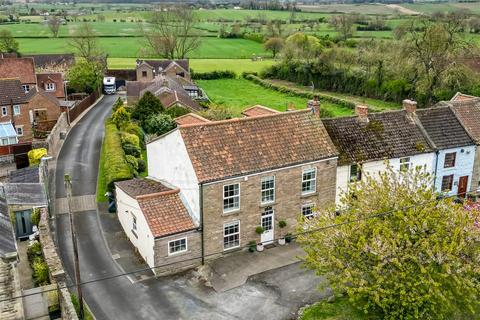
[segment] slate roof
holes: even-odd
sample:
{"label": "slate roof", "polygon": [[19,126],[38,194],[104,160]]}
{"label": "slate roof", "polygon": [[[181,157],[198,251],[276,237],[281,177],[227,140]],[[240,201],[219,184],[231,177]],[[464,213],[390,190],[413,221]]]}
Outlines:
{"label": "slate roof", "polygon": [[35,84],[36,80],[34,62],[33,58],[2,58],[0,61],[0,78],[18,78],[22,84]]}
{"label": "slate roof", "polygon": [[138,59],[136,62],[137,66],[143,63],[147,64],[151,67],[156,70],[156,74],[158,71],[165,70],[170,67],[171,63],[174,62],[184,69],[185,71],[189,72],[189,60],[187,59],[171,60],[142,60]]}
{"label": "slate roof", "polygon": [[0,79],[0,105],[10,105],[11,103],[16,104],[20,104],[27,103],[27,99],[25,94],[21,86],[20,80],[16,79]]}
{"label": "slate roof", "polygon": [[63,77],[61,73],[40,73],[38,74],[37,75],[37,84],[40,88],[45,89],[45,84],[51,82],[55,83],[55,91],[53,92],[48,92],[46,93],[51,94],[59,98],[64,98],[65,96],[64,88]]}
{"label": "slate roof", "polygon": [[7,204],[5,194],[3,187],[0,187],[0,258],[4,258],[16,252],[17,250],[15,238],[12,224],[10,220],[9,210]]}
{"label": "slate roof", "polygon": [[136,198],[137,196],[146,195],[168,191],[171,191],[172,189],[154,180],[136,178],[128,180],[116,182],[114,184],[130,196]]}
{"label": "slate roof", "polygon": [[432,147],[413,117],[411,117],[405,110],[379,113],[370,113],[368,116],[368,122],[360,120],[357,116],[343,117],[322,120],[333,142],[339,151],[339,156],[338,165],[345,165],[370,161],[391,159],[419,154],[433,151]]}
{"label": "slate roof", "polygon": [[4,185],[5,193],[8,205],[24,205],[43,206],[47,206],[47,200],[43,184],[37,183],[9,183]]}
{"label": "slate roof", "polygon": [[151,82],[131,81],[126,81],[127,98],[128,97],[133,96],[138,97],[140,96],[140,92],[146,88],[151,85]]}
{"label": "slate roof", "polygon": [[35,67],[38,68],[44,68],[48,67],[61,65],[65,64],[67,65],[71,65],[75,63],[75,59],[74,54],[70,53],[65,54],[47,54],[27,55],[23,57],[28,57],[33,58]]}
{"label": "slate roof", "polygon": [[307,110],[301,110],[258,117],[224,120],[200,124],[179,126],[180,132],[191,160],[199,182],[206,182],[298,164],[310,162],[337,156],[337,152],[320,119],[314,116]]}
{"label": "slate roof", "polygon": [[242,115],[246,116],[247,117],[252,117],[257,116],[274,114],[279,113],[279,111],[260,105],[256,105],[242,111]]}
{"label": "slate roof", "polygon": [[194,113],[189,113],[182,116],[175,118],[175,123],[176,121],[177,125],[183,125],[196,124],[209,122],[211,121],[198,115]]}
{"label": "slate roof", "polygon": [[39,175],[39,171],[38,167],[28,167],[24,168],[15,170],[9,172],[8,179],[9,183],[38,183],[40,182]]}
{"label": "slate roof", "polygon": [[420,121],[425,130],[437,149],[446,149],[466,146],[475,144],[456,116],[455,114],[449,106],[438,106],[433,108],[417,110],[417,114]]}
{"label": "slate roof", "polygon": [[137,197],[137,200],[154,237],[157,238],[188,231],[196,229],[196,227],[186,208],[180,198],[178,189],[164,192],[160,194],[152,195],[148,195]]}
{"label": "slate roof", "polygon": [[458,119],[470,136],[476,143],[476,144],[480,144],[480,97],[475,98],[471,98],[473,99],[445,102],[440,103],[439,105],[446,105],[451,107]]}

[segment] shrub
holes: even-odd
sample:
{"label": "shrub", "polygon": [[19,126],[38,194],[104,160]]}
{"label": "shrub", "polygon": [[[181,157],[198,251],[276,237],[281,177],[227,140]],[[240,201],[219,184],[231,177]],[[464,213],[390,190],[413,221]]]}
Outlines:
{"label": "shrub", "polygon": [[48,266],[44,260],[39,257],[34,260],[32,267],[33,269],[33,275],[34,281],[37,286],[41,286],[49,284],[49,271]]}
{"label": "shrub", "polygon": [[130,167],[133,172],[138,172],[139,167],[137,158],[135,156],[126,154],[125,159],[127,163]]}
{"label": "shrub", "polygon": [[139,125],[135,123],[131,122],[124,127],[123,131],[127,133],[134,134],[137,136],[142,143],[143,146],[144,137],[144,135],[143,131]]}
{"label": "shrub", "polygon": [[264,229],[262,226],[257,226],[255,230],[256,233],[260,235],[263,233],[264,233],[265,230]]}
{"label": "shrub", "polygon": [[47,155],[47,149],[43,148],[39,148],[37,149],[33,149],[28,152],[29,165],[32,166],[36,166],[40,164],[41,158]]}
{"label": "shrub", "polygon": [[119,97],[114,104],[112,108],[113,113],[114,112],[117,111],[118,108],[123,107],[125,106],[123,100]]}
{"label": "shrub", "polygon": [[225,79],[232,79],[237,77],[236,73],[235,72],[226,70],[227,71],[214,71],[202,73],[191,73],[191,75],[192,79],[199,80],[204,80]]}
{"label": "shrub", "polygon": [[152,115],[160,113],[164,111],[164,108],[158,98],[154,96],[151,92],[147,91],[138,102],[134,108],[132,114],[132,118],[139,120],[143,128],[146,119]]}
{"label": "shrub", "polygon": [[40,221],[40,209],[36,208],[34,208],[32,212],[31,219],[32,224],[38,226]]}
{"label": "shrub", "polygon": [[144,172],[147,170],[147,166],[145,160],[141,159],[137,159],[138,167],[138,171],[139,173]]}
{"label": "shrub", "polygon": [[138,136],[137,135],[125,132],[121,132],[120,134],[122,145],[129,144],[135,146],[140,147],[140,140]]}
{"label": "shrub", "polygon": [[213,121],[229,119],[233,118],[234,116],[231,110],[221,105],[219,105],[211,104],[208,109],[200,112],[199,114],[203,117]]}
{"label": "shrub", "polygon": [[103,152],[105,152],[105,160],[104,165],[105,179],[108,189],[112,190],[114,182],[123,180],[132,179],[133,174],[125,159],[125,153],[123,150],[118,130],[115,124],[107,121],[105,128],[104,148]]}
{"label": "shrub", "polygon": [[144,124],[144,128],[147,133],[161,135],[175,128],[176,124],[170,115],[164,114],[158,113],[160,114],[153,114],[146,119]]}
{"label": "shrub", "polygon": [[112,115],[111,120],[116,125],[119,130],[123,130],[124,127],[131,121],[131,117],[130,112],[123,106],[119,106],[116,111],[114,111]]}
{"label": "shrub", "polygon": [[173,118],[176,118],[186,114],[190,113],[190,110],[186,108],[180,106],[176,106],[176,105],[166,109],[164,113],[169,115]]}
{"label": "shrub", "polygon": [[130,155],[135,157],[139,157],[141,153],[141,149],[139,146],[130,144],[128,143],[124,143],[126,144],[122,144],[123,152],[124,150],[125,155]]}
{"label": "shrub", "polygon": [[249,252],[255,252],[256,250],[256,242],[254,241],[250,241],[248,244],[248,248]]}
{"label": "shrub", "polygon": [[41,244],[39,241],[35,241],[28,247],[27,252],[27,257],[31,265],[32,265],[36,257],[41,256],[42,252],[42,249]]}

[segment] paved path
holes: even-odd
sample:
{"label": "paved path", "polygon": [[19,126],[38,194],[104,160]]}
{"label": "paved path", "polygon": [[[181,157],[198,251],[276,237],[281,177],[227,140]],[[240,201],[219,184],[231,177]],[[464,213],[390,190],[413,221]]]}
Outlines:
{"label": "paved path", "polygon": [[[134,320],[147,319],[164,320],[177,319],[214,320],[219,319],[272,320],[291,319],[300,306],[316,301],[325,295],[316,290],[321,280],[312,273],[304,270],[297,264],[267,272],[249,279],[245,285],[222,293],[217,293],[211,288],[205,286],[193,273],[133,283],[125,276],[114,261],[103,237],[96,209],[75,212],[75,225],[77,230],[82,281],[94,280],[119,275],[112,279],[90,283],[83,286],[84,297],[97,319]],[[69,173],[72,179],[74,196],[84,200],[95,193],[104,120],[108,115],[116,96],[106,96],[82,118],[70,132],[58,157],[55,183],[57,199],[65,198],[63,179],[64,173]],[[68,274],[73,275],[72,253],[68,220],[68,215],[60,214],[56,216],[56,233],[60,254]]]}

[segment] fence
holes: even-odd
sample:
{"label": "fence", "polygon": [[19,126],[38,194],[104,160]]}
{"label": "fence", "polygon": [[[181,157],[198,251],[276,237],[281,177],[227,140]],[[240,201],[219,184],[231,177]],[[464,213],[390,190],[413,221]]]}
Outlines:
{"label": "fence", "polygon": [[93,92],[78,103],[72,108],[68,111],[69,113],[69,122],[71,123],[95,102],[100,96],[100,94],[99,90]]}

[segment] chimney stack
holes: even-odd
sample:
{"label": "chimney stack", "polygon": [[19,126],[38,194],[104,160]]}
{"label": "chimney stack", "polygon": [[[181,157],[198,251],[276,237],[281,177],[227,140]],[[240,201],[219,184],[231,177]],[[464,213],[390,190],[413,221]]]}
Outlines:
{"label": "chimney stack", "polygon": [[307,103],[307,108],[309,108],[311,110],[312,114],[318,116],[316,117],[320,117],[320,101],[318,100],[318,96],[314,96],[313,100],[309,100]]}
{"label": "chimney stack", "polygon": [[362,105],[356,105],[355,108],[355,114],[358,116],[359,120],[363,121],[368,122],[368,106]]}
{"label": "chimney stack", "polygon": [[407,113],[408,114],[412,114],[416,112],[417,106],[417,102],[412,100],[406,99],[402,101],[403,108]]}

